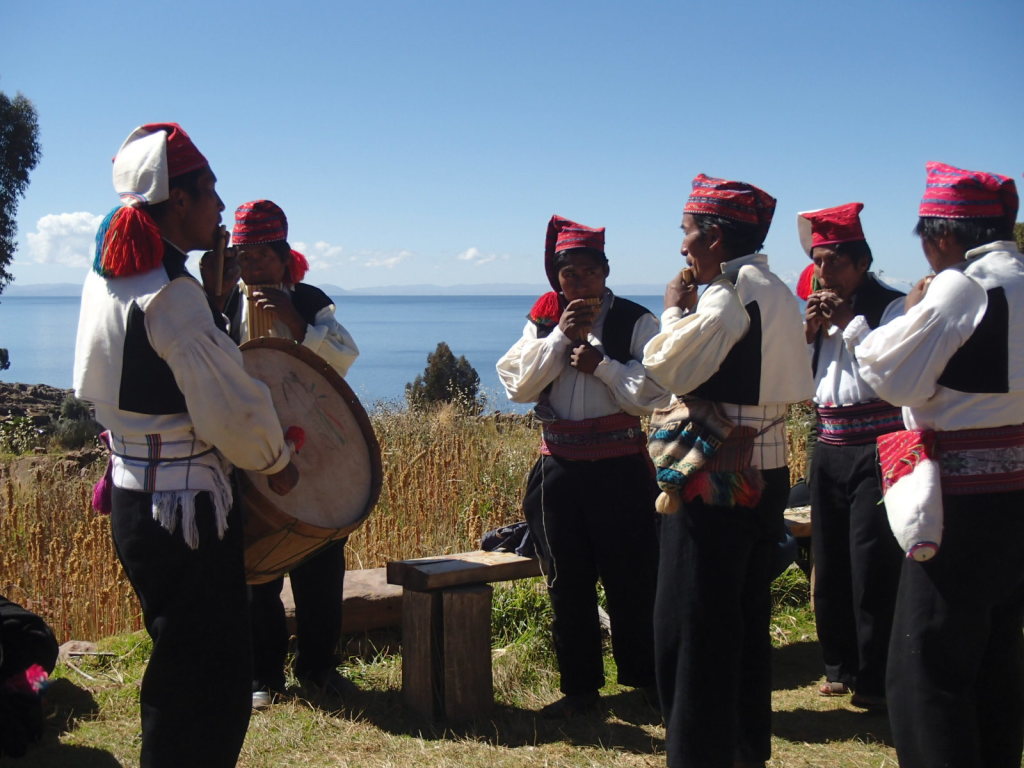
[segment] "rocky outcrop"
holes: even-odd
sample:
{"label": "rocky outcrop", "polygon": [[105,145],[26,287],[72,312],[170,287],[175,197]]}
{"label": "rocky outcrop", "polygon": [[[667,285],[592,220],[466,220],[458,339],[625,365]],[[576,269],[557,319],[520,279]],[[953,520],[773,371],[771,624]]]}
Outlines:
{"label": "rocky outcrop", "polygon": [[28,384],[0,382],[0,420],[18,417],[29,417],[33,424],[40,427],[48,425],[59,416],[62,404],[67,397],[73,394],[73,390],[56,388],[40,384]]}

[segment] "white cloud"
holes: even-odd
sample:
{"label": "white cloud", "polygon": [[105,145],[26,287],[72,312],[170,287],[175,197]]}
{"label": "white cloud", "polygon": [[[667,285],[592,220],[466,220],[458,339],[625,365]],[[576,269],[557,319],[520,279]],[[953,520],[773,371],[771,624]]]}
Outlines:
{"label": "white cloud", "polygon": [[471,247],[455,256],[460,260],[468,261],[477,266],[479,266],[494,261],[499,257],[495,254],[484,255],[477,247]]}
{"label": "white cloud", "polygon": [[74,212],[72,213],[49,214],[39,219],[36,225],[36,231],[26,235],[27,249],[31,260],[37,263],[58,264],[75,267],[89,266],[93,260],[95,248],[95,234],[104,217],[86,212]]}
{"label": "white cloud", "polygon": [[397,252],[382,252],[372,253],[366,260],[362,262],[362,266],[373,268],[382,267],[388,269],[392,269],[400,263],[413,256],[411,251],[403,249]]}
{"label": "white cloud", "polygon": [[334,245],[325,241],[318,241],[311,244],[297,241],[291,244],[294,249],[305,255],[310,265],[311,270],[327,269],[339,265],[342,261],[344,248],[339,245]]}

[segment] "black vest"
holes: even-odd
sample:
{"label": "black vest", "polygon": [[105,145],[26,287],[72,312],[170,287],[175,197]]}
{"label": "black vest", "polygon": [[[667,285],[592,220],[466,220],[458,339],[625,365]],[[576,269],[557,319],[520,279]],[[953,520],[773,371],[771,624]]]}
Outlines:
{"label": "black vest", "polygon": [[982,320],[969,338],[951,357],[937,383],[947,388],[966,393],[1009,393],[1009,307],[1004,288],[997,287],[987,290],[988,303]]}
{"label": "black vest", "polygon": [[[895,300],[904,296],[904,293],[887,287],[880,283],[872,273],[866,273],[862,283],[854,294],[851,301],[851,307],[855,315],[863,315],[869,327],[873,330],[880,325],[882,316],[886,308]],[[812,362],[812,375],[816,376],[822,341],[822,330],[821,328],[815,338]]]}
{"label": "black vest", "polygon": [[[621,363],[626,364],[633,360],[630,350],[635,324],[643,316],[651,313],[647,308],[616,295],[603,324],[601,340],[605,355]],[[544,338],[552,332],[556,325],[546,326],[538,325],[538,338]]]}
{"label": "black vest", "polygon": [[[299,314],[308,325],[313,325],[317,315],[321,310],[334,303],[329,296],[317,287],[303,283],[299,283],[293,286],[291,296],[293,305]],[[233,290],[225,306],[224,313],[228,318],[230,323],[229,335],[236,343],[240,343],[240,334],[242,299],[242,292],[237,285]]]}
{"label": "black vest", "polygon": [[757,405],[760,400],[760,389],[762,366],[762,322],[760,306],[754,301],[744,306],[750,321],[748,331],[732,348],[727,354],[718,371],[691,393],[687,393],[704,399],[746,405]]}
{"label": "black vest", "polygon": [[[145,327],[145,313],[134,300],[129,307],[124,344],[122,352],[122,367],[118,399],[118,409],[125,411],[153,415],[167,415],[187,412],[185,399],[176,382],[170,368],[151,346]],[[184,265],[188,257],[166,243],[163,264],[169,280],[191,276]],[[215,321],[223,330],[223,323],[218,312],[211,311]]]}

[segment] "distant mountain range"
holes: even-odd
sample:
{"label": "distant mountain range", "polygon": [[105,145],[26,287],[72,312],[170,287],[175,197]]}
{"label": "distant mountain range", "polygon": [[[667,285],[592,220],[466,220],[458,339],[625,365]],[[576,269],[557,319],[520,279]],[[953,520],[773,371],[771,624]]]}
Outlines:
{"label": "distant mountain range", "polygon": [[[529,295],[536,296],[550,290],[548,286],[540,284],[502,284],[487,283],[446,286],[424,284],[397,286],[381,286],[353,289],[347,289],[331,284],[316,284],[330,296],[355,295],[385,295],[389,296],[434,295]],[[5,297],[78,297],[81,293],[81,285],[73,283],[31,284],[22,285],[13,283],[6,287],[0,297],[0,302]],[[614,284],[610,286],[617,294],[631,296],[657,296],[663,294],[664,286],[656,284]]]}

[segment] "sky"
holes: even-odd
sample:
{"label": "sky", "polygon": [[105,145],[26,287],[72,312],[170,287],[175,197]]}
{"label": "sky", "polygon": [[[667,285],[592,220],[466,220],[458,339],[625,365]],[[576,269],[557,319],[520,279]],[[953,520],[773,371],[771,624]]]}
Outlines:
{"label": "sky", "polygon": [[92,239],[99,220],[118,202],[111,184],[111,157],[136,125],[160,121],[180,122],[212,164],[229,227],[236,207],[246,200],[271,198],[288,213],[291,245],[305,253],[313,266],[306,281],[352,289],[381,286],[545,283],[542,264],[546,222],[555,213],[607,230],[610,283],[662,285],[681,267],[679,215],[697,173],[756,183],[779,200],[765,249],[776,272],[791,280],[807,263],[794,226],[797,211],[863,201],[862,221],[879,271],[892,282],[913,281],[928,269],[912,231],[928,160],[1013,176],[1021,185],[1024,168],[1024,67],[1017,52],[1024,13],[1021,0],[868,0],[665,2],[432,0],[279,2],[0,0],[0,92],[25,94],[38,109],[42,158],[18,211],[18,251],[11,267],[17,285],[82,281],[92,259]]}

